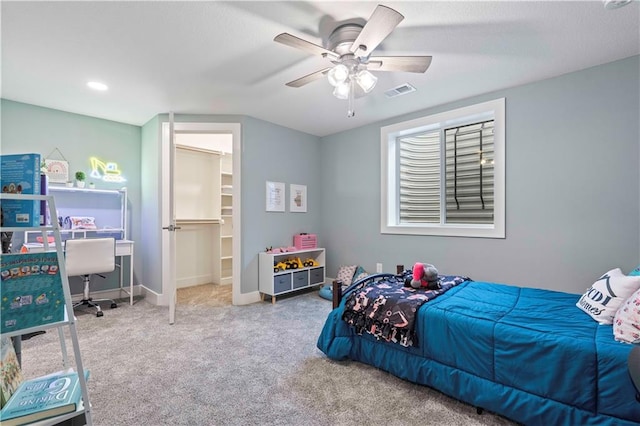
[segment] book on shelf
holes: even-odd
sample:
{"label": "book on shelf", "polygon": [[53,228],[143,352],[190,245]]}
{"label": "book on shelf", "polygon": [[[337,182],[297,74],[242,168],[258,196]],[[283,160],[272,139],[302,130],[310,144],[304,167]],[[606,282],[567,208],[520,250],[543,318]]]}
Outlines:
{"label": "book on shelf", "polygon": [[62,281],[56,252],[44,252],[40,253],[25,253],[5,255],[0,257],[0,275],[2,290],[2,297],[0,301],[0,332],[4,334],[56,322],[63,321],[65,317],[65,300]]}
{"label": "book on shelf", "polygon": [[[74,412],[79,408],[82,398],[81,386],[77,372],[63,372],[24,381],[18,388],[6,405],[0,411],[0,420],[3,426],[14,426],[27,424],[57,416]],[[85,368],[85,381],[89,376],[89,370]]]}
{"label": "book on shelf", "polygon": [[2,336],[0,339],[0,409],[6,404],[17,388],[23,381],[23,375],[11,338],[7,336]]}
{"label": "book on shelf", "polygon": [[[39,154],[30,153],[28,154],[0,155],[0,186],[2,193],[15,194],[41,195],[41,181],[40,164],[41,158]],[[36,200],[3,199],[1,205],[4,227],[35,227],[40,226],[41,216],[40,202]]]}

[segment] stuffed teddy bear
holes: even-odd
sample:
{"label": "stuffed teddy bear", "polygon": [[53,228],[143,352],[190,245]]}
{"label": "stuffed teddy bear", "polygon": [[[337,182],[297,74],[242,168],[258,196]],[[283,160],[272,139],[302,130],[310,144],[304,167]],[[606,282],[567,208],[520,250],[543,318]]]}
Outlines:
{"label": "stuffed teddy bear", "polygon": [[438,278],[438,271],[433,265],[426,263],[421,263],[419,262],[414,264],[412,272],[413,272],[412,277],[410,284],[411,287],[415,288],[440,289],[440,284]]}

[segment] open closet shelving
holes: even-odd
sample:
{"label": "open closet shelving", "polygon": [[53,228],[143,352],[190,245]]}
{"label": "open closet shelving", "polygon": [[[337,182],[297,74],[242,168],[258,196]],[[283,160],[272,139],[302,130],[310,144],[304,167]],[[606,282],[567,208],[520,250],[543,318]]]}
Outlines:
{"label": "open closet shelving", "polygon": [[233,188],[232,154],[225,153],[220,159],[220,209],[221,222],[219,228],[219,265],[216,269],[217,273],[216,276],[218,284],[231,284],[233,279],[232,275],[233,253],[233,240],[232,236],[233,230],[232,210],[233,200],[232,192]]}

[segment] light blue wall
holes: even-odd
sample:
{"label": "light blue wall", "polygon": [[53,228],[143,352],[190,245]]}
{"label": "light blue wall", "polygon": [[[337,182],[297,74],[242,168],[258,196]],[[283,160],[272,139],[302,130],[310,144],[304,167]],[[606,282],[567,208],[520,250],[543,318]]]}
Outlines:
{"label": "light blue wall", "polygon": [[[161,188],[161,125],[169,119],[167,115],[159,115],[140,127],[15,102],[2,99],[2,153],[37,152],[46,155],[57,147],[62,151],[74,172],[84,161],[88,170],[88,158],[94,155],[117,160],[128,179],[131,236],[135,243],[135,281],[161,294],[161,214],[160,207],[163,194]],[[257,271],[258,253],[268,245],[290,245],[294,234],[302,231],[315,232],[319,229],[320,189],[319,138],[263,121],[243,116],[175,115],[175,122],[221,122],[240,123],[242,127],[242,251],[241,264],[243,276],[241,292],[246,293],[258,290]],[[308,185],[308,213],[265,213],[265,184],[266,180],[281,181],[288,184],[292,183]],[[117,287],[117,280],[113,277],[106,281],[98,280],[92,289],[99,290]],[[79,282],[72,281],[72,293],[81,293]],[[100,183],[103,188],[117,188],[122,185]]]}
{"label": "light blue wall", "polygon": [[[358,263],[372,271],[378,261],[391,271],[398,262],[409,266],[416,261],[430,261],[446,273],[468,274],[475,279],[581,292],[609,268],[620,267],[626,272],[640,262],[640,178],[638,169],[640,136],[638,121],[640,114],[639,61],[637,57],[531,84],[444,105],[320,139],[316,137],[252,118],[240,116],[182,115],[175,118],[182,122],[239,122],[242,127],[242,294],[257,290],[257,254],[267,246],[288,245],[295,232],[318,232],[320,245],[327,248],[328,276],[334,276],[340,264]],[[421,237],[380,235],[380,126],[505,96],[507,112],[507,239],[497,240],[450,237]],[[93,155],[117,159],[128,178],[132,237],[136,242],[136,281],[156,291],[161,291],[160,221],[160,128],[167,115],[158,115],[142,128],[15,102],[2,99],[2,153],[33,151],[46,155],[57,146],[70,162],[72,171]],[[266,213],[264,204],[266,180],[286,182],[300,184],[308,186],[308,213]],[[115,282],[109,281],[104,288],[112,288]]]}
{"label": "light blue wall", "polygon": [[140,283],[146,287],[158,293],[162,293],[162,276],[161,235],[160,230],[162,226],[160,205],[161,199],[160,175],[161,167],[161,126],[157,116],[142,127],[141,138],[141,189],[142,193],[141,202],[141,215],[144,219],[141,223],[141,238],[138,245],[143,250],[137,250],[138,256],[141,260],[142,268]]}
{"label": "light blue wall", "polygon": [[[243,270],[242,293],[258,290],[258,253],[265,250],[266,246],[292,246],[294,234],[302,232],[319,233],[321,208],[321,171],[319,138],[311,135],[252,118],[247,118],[243,126],[242,189],[242,266]],[[285,212],[266,212],[266,181],[282,182],[286,184],[286,205]],[[307,185],[307,213],[289,213],[289,184]],[[320,248],[326,242],[322,238],[318,241]]]}
{"label": "light blue wall", "polygon": [[[334,277],[339,264],[359,264],[374,272],[376,262],[383,262],[385,271],[395,271],[395,264],[412,265],[417,261],[434,263],[442,273],[468,275],[473,279],[581,293],[601,275],[610,269],[620,266],[626,273],[637,264],[640,257],[640,186],[639,163],[640,71],[639,56],[519,87],[480,96],[399,117],[323,138],[321,143],[322,179],[321,236],[327,248],[328,273]],[[500,97],[506,97],[506,239],[381,235],[380,230],[380,127],[410,119]],[[408,96],[429,96],[418,93]]]}
{"label": "light blue wall", "polygon": [[[242,272],[241,293],[258,292],[258,253],[268,246],[291,245],[294,233],[318,231],[320,224],[320,187],[319,138],[254,118],[242,116],[175,115],[174,122],[193,122],[240,123],[242,136],[241,163],[241,176],[242,188],[241,205],[242,217],[241,266]],[[168,121],[168,115],[162,114],[143,126],[143,186],[145,193],[143,212],[145,219],[144,242],[151,242],[145,255],[144,285],[156,292],[161,293],[161,255],[159,242],[161,238],[159,208],[161,200],[159,162],[162,123]],[[285,182],[287,186],[291,183],[307,185],[308,197],[308,213],[289,213],[270,213],[265,212],[265,186],[267,180]]]}
{"label": "light blue wall", "polygon": [[[140,188],[140,127],[11,101],[1,99],[1,117],[2,123],[0,153],[7,154],[30,152],[40,153],[44,158],[58,147],[69,163],[71,176],[76,170],[83,170],[88,176],[91,169],[89,158],[93,156],[117,162],[127,180],[125,184],[102,182],[97,183],[97,188],[110,189],[118,189],[125,185],[128,190],[128,202],[130,222],[130,236],[134,241],[139,240],[141,235],[140,218],[141,193]],[[92,291],[118,287],[117,275],[113,273],[108,280],[93,280]],[[73,277],[70,283],[72,293],[82,293],[79,277]],[[138,260],[134,266],[134,281],[138,282],[141,264]],[[59,158],[57,153],[51,158]]]}

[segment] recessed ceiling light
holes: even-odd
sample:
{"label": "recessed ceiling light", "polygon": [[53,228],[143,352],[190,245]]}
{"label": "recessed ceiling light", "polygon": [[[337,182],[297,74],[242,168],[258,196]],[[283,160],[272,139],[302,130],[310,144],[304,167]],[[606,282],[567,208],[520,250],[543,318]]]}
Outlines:
{"label": "recessed ceiling light", "polygon": [[108,86],[106,84],[98,82],[92,81],[88,82],[86,85],[92,89],[100,91],[104,91],[108,90]]}

